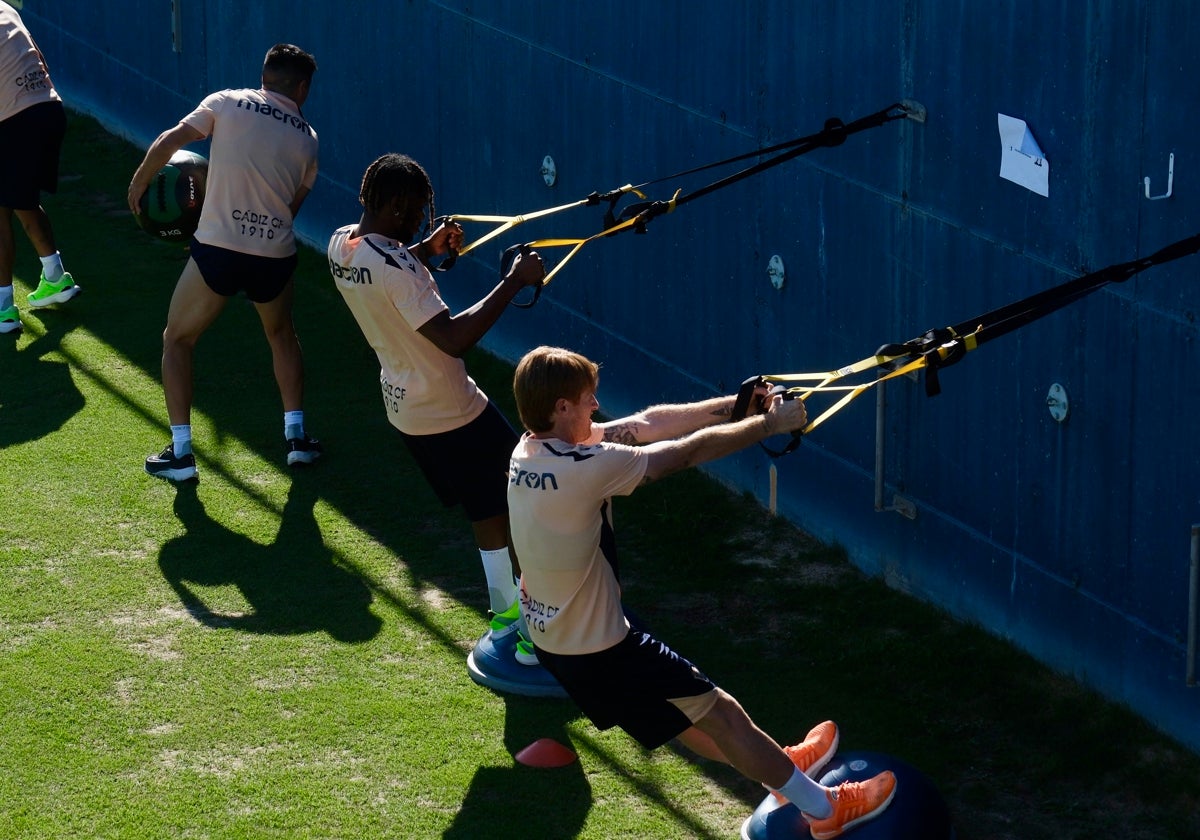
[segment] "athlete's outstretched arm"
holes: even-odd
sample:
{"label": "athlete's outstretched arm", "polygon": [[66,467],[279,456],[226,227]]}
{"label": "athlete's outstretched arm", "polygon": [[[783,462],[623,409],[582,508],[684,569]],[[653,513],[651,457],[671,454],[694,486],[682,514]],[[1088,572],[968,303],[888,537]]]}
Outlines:
{"label": "athlete's outstretched arm", "polygon": [[653,406],[628,417],[594,424],[592,443],[604,440],[631,445],[636,445],[674,439],[706,427],[729,420],[736,397],[719,397],[688,404],[669,404]]}
{"label": "athlete's outstretched arm", "polygon": [[644,482],[653,481],[689,467],[721,458],[774,435],[802,428],[807,421],[806,410],[803,400],[783,400],[780,395],[775,395],[766,403],[764,414],[751,416],[736,422],[703,428],[681,438],[653,443],[645,447],[649,456]]}
{"label": "athlete's outstretched arm", "polygon": [[525,286],[541,283],[545,273],[540,256],[534,251],[517,256],[508,272],[494,288],[482,299],[471,307],[453,316],[445,310],[432,318],[419,328],[418,332],[449,356],[460,357],[476,344],[498,319],[514,296]]}

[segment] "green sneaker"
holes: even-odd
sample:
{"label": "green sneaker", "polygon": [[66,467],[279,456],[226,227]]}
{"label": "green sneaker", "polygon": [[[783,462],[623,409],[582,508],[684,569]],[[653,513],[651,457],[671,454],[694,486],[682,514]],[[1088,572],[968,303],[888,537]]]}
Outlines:
{"label": "green sneaker", "polygon": [[5,309],[0,309],[0,334],[8,333],[22,329],[22,325],[17,308],[15,304]]}
{"label": "green sneaker", "polygon": [[514,602],[508,609],[499,613],[494,613],[490,623],[490,634],[493,642],[517,633],[517,640],[514,647],[514,657],[519,664],[535,666],[539,664],[534,646],[523,631],[522,626],[519,600]]}
{"label": "green sneaker", "polygon": [[536,650],[532,642],[521,636],[518,640],[514,650],[514,657],[518,663],[524,665],[535,666],[540,664],[536,654]]}
{"label": "green sneaker", "polygon": [[494,613],[490,623],[490,630],[493,641],[504,638],[519,629],[520,609],[519,601],[515,601],[508,609],[499,613]]}
{"label": "green sneaker", "polygon": [[52,283],[46,280],[44,274],[41,275],[38,288],[27,296],[30,305],[34,307],[40,307],[67,302],[81,291],[80,287],[75,284],[71,274],[65,272],[58,282]]}

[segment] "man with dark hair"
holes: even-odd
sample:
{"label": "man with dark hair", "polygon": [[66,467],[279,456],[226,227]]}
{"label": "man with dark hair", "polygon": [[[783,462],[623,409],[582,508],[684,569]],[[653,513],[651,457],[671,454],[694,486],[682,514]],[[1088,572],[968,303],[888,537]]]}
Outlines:
{"label": "man with dark hair", "polygon": [[784,748],[757,727],[736,699],[718,687],[692,663],[628,620],[623,608],[610,499],[685,468],[723,457],[774,435],[802,428],[808,420],[802,400],[762,399],[762,412],[728,423],[735,397],[720,397],[689,404],[655,406],[620,420],[595,423],[599,366],[582,355],[561,348],[539,347],[526,354],[517,365],[513,385],[521,420],[528,430],[512,454],[508,495],[513,544],[521,559],[520,599],[525,622],[541,662],[599,729],[619,726],[650,750],[676,739],[701,756],[726,763],[795,805],[808,820],[812,836],[818,840],[840,836],[846,829],[877,816],[891,802],[897,784],[890,770],[867,780],[826,788],[813,780],[838,749],[839,732],[832,720],[816,725],[799,744]]}
{"label": "man with dark hair", "polygon": [[297,261],[293,220],[315,182],[318,165],[318,137],[300,110],[309,95],[316,62],[310,54],[291,44],[278,44],[267,52],[262,69],[262,88],[224,90],[209,95],[174,127],[159,135],[134,174],[128,189],[128,205],[136,215],[141,198],[158,171],[186,144],[212,137],[205,197],[198,227],[190,244],[190,255],[172,296],[163,337],[162,377],[173,441],[160,453],[145,459],[147,473],[178,482],[197,476],[190,421],[193,390],[192,368],[195,343],[225,307],[229,299],[241,291],[255,305],[271,350],[274,372],[283,405],[287,465],[311,464],[321,453],[321,445],[305,433],[303,413],[303,356],[292,318],[294,290],[292,277]]}
{"label": "man with dark hair", "polygon": [[43,264],[37,288],[26,297],[30,306],[41,307],[68,301],[81,291],[69,273],[65,273],[49,216],[40,203],[40,193],[57,191],[59,158],[66,127],[66,116],[62,101],[50,79],[45,60],[16,10],[6,2],[0,2],[0,334],[20,330],[22,326],[13,293],[13,274],[15,259],[15,240],[11,218],[16,215]]}
{"label": "man with dark hair", "polygon": [[[364,173],[359,198],[364,210],[359,223],[337,229],[328,246],[329,265],[335,284],[379,359],[382,394],[387,415],[443,505],[461,505],[469,519],[484,568],[492,617],[489,639],[514,642],[509,660],[537,667],[536,655],[527,640],[520,638],[513,561],[509,549],[506,489],[508,460],[518,437],[507,420],[468,374],[462,356],[484,336],[522,287],[540,284],[545,273],[537,252],[518,254],[498,284],[474,306],[454,315],[443,300],[429,268],[431,260],[461,246],[463,231],[456,223],[441,225],[425,239],[412,245],[427,214],[434,219],[432,186],[425,170],[407,155],[387,154],[374,161]],[[532,680],[532,672],[517,677]]]}

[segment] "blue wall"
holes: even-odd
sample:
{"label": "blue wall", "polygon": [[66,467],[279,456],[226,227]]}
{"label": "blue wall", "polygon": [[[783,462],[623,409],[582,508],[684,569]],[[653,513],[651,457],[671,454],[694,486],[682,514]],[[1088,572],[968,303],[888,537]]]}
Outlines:
{"label": "blue wall", "polygon": [[[892,123],[798,159],[657,219],[646,236],[623,235],[588,246],[549,287],[535,310],[506,312],[488,347],[510,360],[537,343],[564,343],[605,361],[603,400],[609,413],[732,390],[750,374],[832,369],[931,328],[952,324],[1102,266],[1139,257],[1200,230],[1195,80],[1200,77],[1200,12],[1188,0],[982,3],[903,0],[564,3],[535,0],[356,2],[181,0],[180,52],[173,51],[171,3],[131,0],[120,7],[77,0],[25,0],[24,12],[69,103],[144,146],[212,89],[256,84],[265,48],[289,40],[314,51],[321,66],[305,113],[321,135],[323,173],[297,227],[318,248],[335,226],[357,220],[357,186],[365,165],[385,151],[409,152],[431,171],[441,211],[473,214],[531,212],[817,131],[830,115],[850,121],[909,97],[926,105],[928,121]],[[1184,687],[1190,525],[1200,520],[1197,349],[1200,257],[1151,270],[990,344],[942,374],[943,396],[926,398],[921,383],[902,379],[888,386],[884,438],[885,502],[897,493],[916,505],[916,519],[874,510],[875,409],[866,396],[810,436],[798,453],[778,461],[778,511],[819,537],[843,544],[857,565],[990,630],[1130,706],[1192,748],[1200,750],[1200,689]],[[543,236],[592,234],[600,229],[600,211],[590,207],[527,225],[498,244],[467,255],[442,284],[454,305],[466,305],[494,282],[498,247]],[[1001,178],[997,112],[1025,118],[1052,166],[1048,199]],[[718,477],[767,499],[769,460],[756,450],[713,466]],[[1045,399],[1053,383],[1064,385],[1072,404],[1065,424],[1051,418]],[[655,186],[652,199],[700,186],[723,171]],[[1177,172],[1170,200],[1146,201],[1142,177],[1163,194],[1171,152]],[[784,258],[788,282],[776,291],[765,272],[771,254]],[[539,170],[546,154],[558,164],[558,183],[548,189]]]}

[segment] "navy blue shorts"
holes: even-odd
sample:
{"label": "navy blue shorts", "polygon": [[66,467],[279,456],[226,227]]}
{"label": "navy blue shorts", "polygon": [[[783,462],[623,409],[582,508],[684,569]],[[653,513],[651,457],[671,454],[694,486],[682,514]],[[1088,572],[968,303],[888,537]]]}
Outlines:
{"label": "navy blue shorts", "polygon": [[40,206],[40,192],[56,193],[58,184],[60,153],[67,126],[65,111],[61,102],[43,102],[25,109],[0,123],[0,207],[18,210],[32,210]]}
{"label": "navy blue shorts", "polygon": [[470,522],[477,522],[507,513],[508,471],[512,453],[520,439],[501,411],[490,401],[481,416],[466,425],[444,433],[428,435],[412,435],[401,433],[403,440],[440,500],[447,507],[462,505]]}
{"label": "navy blue shorts", "polygon": [[199,242],[193,237],[190,244],[190,256],[196,263],[207,286],[216,294],[229,298],[243,291],[249,300],[256,303],[267,303],[277,298],[291,280],[298,262],[298,254],[280,258],[247,254]]}
{"label": "navy blue shorts", "polygon": [[654,749],[674,739],[693,725],[691,721],[670,699],[700,696],[716,689],[716,685],[693,664],[644,631],[631,629],[625,639],[607,650],[592,654],[562,655],[536,650],[540,664],[554,676],[587,717],[602,731],[617,725],[648,749]]}

